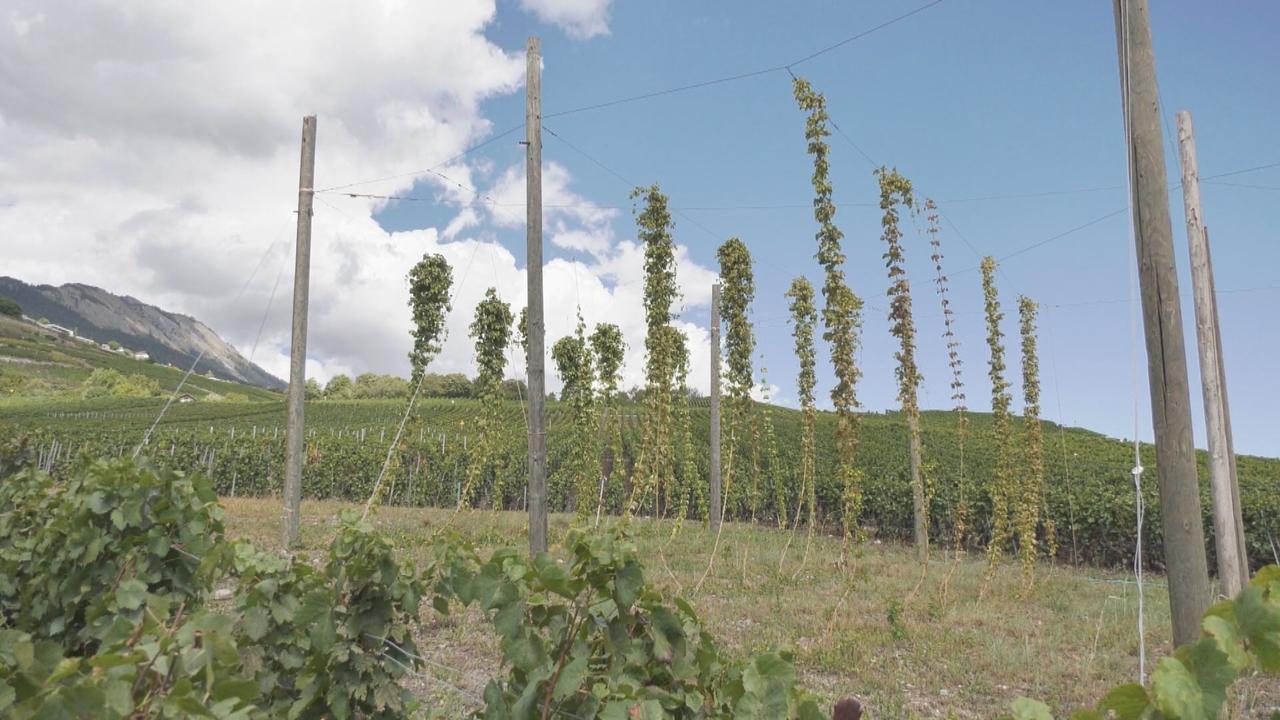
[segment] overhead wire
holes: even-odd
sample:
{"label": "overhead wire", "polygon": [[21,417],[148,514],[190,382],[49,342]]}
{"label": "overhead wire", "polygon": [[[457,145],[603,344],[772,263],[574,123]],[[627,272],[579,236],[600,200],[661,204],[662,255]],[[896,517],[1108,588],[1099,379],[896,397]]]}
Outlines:
{"label": "overhead wire", "polygon": [[809,54],[786,63],[712,79],[581,106],[569,109],[543,114],[542,120],[606,108],[624,104],[717,85],[788,70],[904,20],[940,4],[943,0],[932,1],[853,35],[849,36]]}

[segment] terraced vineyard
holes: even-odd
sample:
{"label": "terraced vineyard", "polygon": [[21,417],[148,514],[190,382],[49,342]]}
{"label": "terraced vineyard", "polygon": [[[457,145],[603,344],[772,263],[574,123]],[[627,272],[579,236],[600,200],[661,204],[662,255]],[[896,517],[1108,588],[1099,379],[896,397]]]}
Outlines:
{"label": "terraced vineyard", "polygon": [[[1047,465],[1046,513],[1060,528],[1060,557],[1067,561],[1119,564],[1129,557],[1133,541],[1132,446],[1094,433],[1046,423]],[[157,465],[208,474],[222,496],[269,496],[279,492],[284,446],[284,403],[277,402],[173,404],[144,451]],[[307,497],[362,501],[371,493],[404,410],[404,401],[313,401],[307,408],[308,433],[303,489]],[[117,456],[133,452],[164,403],[163,398],[135,400],[45,401],[0,405],[0,431],[28,435],[41,465],[60,473],[83,454]],[[474,400],[420,399],[387,477],[384,501],[394,505],[454,506],[472,453],[478,405]],[[905,423],[899,413],[864,415],[859,460],[866,477],[863,525],[881,538],[908,538],[912,523]],[[777,464],[769,468],[762,452],[757,464],[747,457],[738,486],[728,488],[731,516],[773,523],[781,512],[793,522],[799,481],[800,413],[786,408],[760,405],[772,412],[778,440]],[[1252,558],[1269,561],[1280,525],[1280,461],[1242,456],[1238,471]],[[526,459],[523,405],[514,399],[505,403],[499,456],[473,495],[479,507],[522,508]],[[960,467],[952,413],[924,412],[924,449],[935,537],[948,537],[957,479],[939,469]],[[550,499],[554,510],[572,509],[578,501],[562,467],[572,415],[567,405],[548,403]],[[623,430],[623,463],[602,486],[604,512],[619,513],[630,488],[628,476],[639,441],[642,407],[624,403],[617,409]],[[973,479],[986,477],[992,461],[990,415],[971,414],[971,434],[966,444],[964,467]],[[820,442],[817,463],[819,523],[826,525],[839,501],[833,444]],[[698,476],[687,480],[702,482],[707,469],[707,401],[694,400],[692,410]],[[1158,511],[1148,511],[1147,555],[1158,568],[1162,553]],[[818,438],[830,437],[836,423],[833,413],[819,413]],[[970,482],[970,503],[981,510],[987,501],[980,482]],[[1154,482],[1144,490],[1149,509],[1159,504]],[[1207,471],[1201,456],[1202,484],[1207,512]],[[1144,446],[1144,464],[1154,465],[1154,455]],[[599,498],[586,499],[594,508]]]}

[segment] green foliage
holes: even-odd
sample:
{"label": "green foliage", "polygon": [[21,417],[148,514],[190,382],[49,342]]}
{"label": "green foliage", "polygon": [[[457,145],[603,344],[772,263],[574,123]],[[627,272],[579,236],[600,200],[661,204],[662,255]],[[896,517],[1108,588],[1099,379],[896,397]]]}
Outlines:
{"label": "green foliage", "polygon": [[324,393],[326,399],[335,400],[345,400],[354,398],[354,385],[350,377],[342,374],[333,376],[326,385]]}
{"label": "green foliage", "polygon": [[[727,330],[724,336],[726,375],[728,393],[728,433],[723,442],[725,494],[730,506],[743,506],[742,498],[747,498],[746,505],[753,505],[746,487],[741,483],[735,483],[737,468],[735,461],[741,449],[756,450],[759,444],[746,437],[745,428],[753,406],[750,393],[754,383],[752,360],[756,342],[749,315],[755,292],[755,286],[751,255],[743,242],[735,237],[728,240],[717,249],[717,256],[720,267],[721,300],[720,315]],[[755,468],[753,463],[751,478],[755,483]]]}
{"label": "green foliage", "polygon": [[[1202,636],[1197,642],[1179,648],[1171,655],[1159,660],[1150,678],[1150,688],[1133,683],[1115,687],[1093,709],[1074,713],[1073,720],[1103,720],[1111,716],[1118,720],[1216,720],[1224,707],[1230,687],[1239,678],[1258,672],[1269,675],[1280,674],[1280,565],[1261,569],[1247,587],[1233,599],[1221,602],[1208,609],[1202,621]],[[1012,706],[1014,720],[1053,720],[1048,705],[1021,697]]]}
{"label": "green foliage", "polygon": [[0,297],[0,315],[16,318],[21,318],[23,313],[20,305],[13,299],[5,297]]}
{"label": "green foliage", "polygon": [[323,399],[324,391],[315,378],[307,378],[305,384],[305,399],[309,401]]}
{"label": "green foliage", "polygon": [[625,464],[622,419],[617,410],[621,372],[625,357],[626,345],[619,326],[609,323],[601,323],[596,325],[589,339],[597,367],[597,379],[599,383],[599,401],[602,431],[604,435],[603,444],[607,452],[604,468],[607,494],[606,507],[613,507],[621,502],[622,488],[621,480],[625,475]]}
{"label": "green foliage", "polygon": [[990,353],[989,372],[992,388],[992,437],[995,454],[995,460],[987,491],[990,501],[991,534],[987,546],[987,555],[991,569],[1002,556],[1012,534],[1010,526],[1011,513],[1017,500],[1013,474],[1009,384],[1005,376],[1006,369],[1000,324],[1002,317],[995,280],[996,264],[992,256],[983,257],[981,266],[985,313],[988,334],[987,341]]}
{"label": "green foliage", "polygon": [[834,222],[835,206],[829,172],[829,147],[825,140],[829,133],[825,97],[814,90],[806,80],[796,78],[793,85],[794,94],[801,110],[808,113],[805,132],[808,153],[813,156],[814,216],[819,226],[817,259],[824,269],[826,276],[822,291],[825,303],[821,313],[825,326],[823,337],[829,344],[836,382],[831,392],[832,403],[837,413],[836,446],[840,460],[839,475],[842,487],[842,523],[846,539],[859,535],[858,524],[863,502],[862,474],[857,466],[858,434],[858,406],[856,386],[861,374],[856,362],[861,324],[862,301],[846,284],[843,267],[845,257],[840,244],[843,234]]}
{"label": "green foliage", "polygon": [[240,658],[230,636],[230,617],[202,610],[187,615],[164,598],[150,595],[136,625],[125,623],[90,656],[66,655],[58,643],[33,637],[30,633],[12,629],[0,629],[0,714],[7,718],[134,720],[140,718],[218,718],[222,720],[239,720],[262,717],[253,704],[258,689],[240,674]]}
{"label": "green foliage", "polygon": [[931,247],[931,259],[935,267],[935,285],[944,317],[944,328],[943,337],[947,348],[948,366],[951,373],[950,389],[952,401],[956,416],[956,443],[957,447],[956,480],[953,484],[952,514],[953,532],[953,544],[958,554],[964,547],[966,535],[971,518],[971,512],[965,464],[965,443],[968,433],[966,398],[962,374],[963,363],[959,353],[959,342],[954,331],[955,315],[949,296],[949,280],[943,269],[943,256],[940,238],[940,216],[935,202],[930,198],[925,200],[924,209],[928,225],[927,231]]}
{"label": "green foliage", "polygon": [[670,325],[675,316],[672,307],[681,295],[676,281],[675,244],[671,232],[673,226],[666,196],[656,184],[647,188],[638,188],[632,192],[632,198],[644,198],[644,208],[637,213],[638,239],[644,247],[644,304],[646,320],[645,357],[645,390],[646,418],[631,499],[627,504],[627,513],[639,510],[651,496],[656,510],[664,488],[674,482],[673,419],[677,383],[675,376],[683,337]]}
{"label": "green foliage", "polygon": [[1019,296],[1019,304],[1024,405],[1022,424],[1022,471],[1016,500],[1015,521],[1019,551],[1023,566],[1023,585],[1030,585],[1037,555],[1037,533],[1043,503],[1044,467],[1043,433],[1040,418],[1040,384],[1035,321],[1037,312],[1037,304],[1026,296]]}
{"label": "green foliage", "polygon": [[354,399],[386,399],[407,398],[410,393],[409,382],[402,378],[391,375],[383,375],[372,373],[364,373],[356,377],[351,394]]}
{"label": "green foliage", "polygon": [[272,716],[350,718],[401,718],[415,705],[410,693],[400,684],[405,675],[421,665],[412,630],[426,586],[414,568],[393,558],[394,545],[351,511],[345,511],[323,568],[261,552],[245,542],[236,544],[234,567],[241,586],[235,598],[236,633],[241,642],[245,671],[252,675],[265,707]]}
{"label": "green foliage", "polygon": [[81,398],[88,399],[112,397],[117,398],[130,398],[153,397],[161,394],[160,384],[155,379],[136,374],[126,375],[112,368],[96,368],[81,385]]}
{"label": "green foliage", "polygon": [[928,509],[925,497],[926,491],[922,468],[920,426],[918,394],[921,377],[916,359],[916,336],[909,282],[907,278],[899,224],[899,204],[914,212],[914,198],[910,181],[896,171],[882,167],[876,170],[880,193],[880,207],[882,211],[882,239],[887,247],[884,254],[890,284],[887,293],[890,299],[889,319],[891,332],[899,341],[899,350],[894,354],[898,363],[895,374],[898,384],[898,398],[903,412],[907,418],[911,459],[910,465],[915,527],[919,529],[915,539],[919,552],[924,552],[928,543]]}
{"label": "green foliage", "polygon": [[803,416],[800,445],[800,475],[801,479],[797,504],[797,520],[799,516],[801,501],[808,507],[808,530],[811,538],[816,524],[816,488],[815,483],[816,453],[816,414],[814,389],[816,384],[814,334],[817,318],[813,287],[805,277],[796,277],[785,295],[789,300],[790,318],[796,353],[800,366],[797,381],[797,395],[800,401]]}
{"label": "green foliage", "polygon": [[[509,305],[498,298],[496,289],[491,287],[486,290],[485,298],[477,305],[474,318],[470,328],[470,336],[475,344],[475,355],[478,371],[474,386],[482,405],[478,429],[478,447],[469,464],[466,483],[462,490],[460,502],[468,505],[472,493],[484,475],[488,474],[497,460],[500,430],[500,417],[503,399],[502,383],[507,357],[506,350],[511,343],[513,316]],[[495,473],[490,501],[496,509],[504,506],[504,488],[501,475]]]}
{"label": "green foliage", "polygon": [[5,625],[27,632],[37,641],[50,640],[72,654],[92,654],[103,640],[118,635],[120,622],[130,626],[142,622],[149,594],[176,605],[198,599],[210,582],[223,532],[221,512],[208,482],[126,460],[100,461],[84,465],[61,482],[28,467],[0,484],[0,613]]}
{"label": "green foliage", "polygon": [[600,473],[600,443],[598,413],[595,392],[595,372],[593,354],[585,333],[585,324],[579,312],[575,335],[559,339],[552,347],[552,358],[563,383],[561,399],[571,407],[573,414],[572,430],[567,451],[568,475],[575,499],[575,504],[579,521],[589,517],[597,496],[595,489]]}
{"label": "green foliage", "polygon": [[440,352],[445,328],[445,318],[450,309],[450,292],[452,284],[452,271],[446,259],[439,254],[424,256],[410,271],[407,278],[409,286],[409,305],[412,311],[413,323],[411,334],[414,340],[414,345],[409,357],[413,368],[411,380],[415,384],[432,359]]}
{"label": "green foliage", "polygon": [[453,543],[442,545],[438,553],[437,609],[447,610],[449,601],[477,607],[495,625],[508,673],[491,680],[484,693],[485,709],[474,716],[492,719],[567,717],[624,720],[631,718],[823,718],[815,702],[795,686],[796,673],[789,653],[767,652],[739,665],[723,655],[689,604],[681,599],[669,600],[647,584],[634,547],[624,530],[615,529],[593,534],[571,530],[564,543],[570,559],[564,564],[543,553],[529,560],[523,551],[504,548],[483,562],[473,550]]}
{"label": "green foliage", "polygon": [[[68,480],[58,481],[28,468],[6,478],[0,486],[0,710],[1,716],[23,718],[263,718],[268,717],[401,718],[415,706],[401,680],[419,662],[412,631],[426,587],[413,567],[394,560],[392,543],[350,513],[344,516],[323,568],[259,551],[246,542],[224,543],[220,511],[208,482],[128,460],[87,463]],[[202,608],[215,583],[229,575],[239,581],[232,612],[209,612]]]}

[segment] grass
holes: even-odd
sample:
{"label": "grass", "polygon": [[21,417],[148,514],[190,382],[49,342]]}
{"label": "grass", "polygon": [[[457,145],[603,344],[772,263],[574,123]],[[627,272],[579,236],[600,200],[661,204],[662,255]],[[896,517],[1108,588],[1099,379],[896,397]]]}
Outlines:
{"label": "grass", "polygon": [[[858,695],[875,718],[985,718],[1007,713],[1009,701],[1024,695],[1044,700],[1060,715],[1092,704],[1114,685],[1134,680],[1138,671],[1136,587],[1119,574],[1046,565],[1039,566],[1034,589],[1022,596],[1017,564],[1001,565],[983,593],[985,559],[975,556],[956,559],[938,550],[923,577],[910,548],[892,544],[865,543],[853,550],[846,570],[839,567],[840,540],[816,537],[802,571],[805,539],[767,528],[726,523],[717,560],[698,594],[693,591],[705,570],[713,537],[702,525],[686,525],[673,540],[671,521],[636,520],[636,538],[649,582],[691,599],[706,623],[733,654],[745,655],[781,645],[795,651],[802,684],[829,705],[843,695]],[[443,617],[424,604],[420,647],[432,664],[412,689],[451,716],[471,707],[501,663],[496,638],[478,614]],[[401,553],[425,567],[432,534],[451,520],[453,512],[438,509],[382,508],[376,512],[376,523],[395,538]],[[223,499],[229,532],[279,549],[279,500]],[[526,544],[526,523],[523,514],[469,511],[452,521],[479,548]],[[1146,591],[1148,672],[1156,659],[1170,651],[1169,614],[1163,577],[1150,576]],[[322,553],[335,529],[334,519],[345,503],[304,502],[301,553]],[[1280,682],[1255,680],[1239,685],[1234,700],[1240,718],[1280,705]],[[557,515],[552,518],[552,544],[562,537],[571,517]]]}

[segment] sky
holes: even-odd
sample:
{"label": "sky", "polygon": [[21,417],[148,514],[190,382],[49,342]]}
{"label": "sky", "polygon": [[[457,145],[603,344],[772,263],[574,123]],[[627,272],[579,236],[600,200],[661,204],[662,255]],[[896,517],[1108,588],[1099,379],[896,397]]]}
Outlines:
{"label": "sky", "polygon": [[[157,1],[60,3],[9,0],[0,9],[0,273],[40,283],[86,282],[198,317],[266,369],[286,377],[300,118],[319,116],[307,373],[323,381],[338,373],[407,372],[410,343],[405,274],[424,253],[442,253],[454,267],[455,295],[437,371],[474,371],[466,325],[490,285],[517,310],[524,305],[524,49],[527,36],[540,37],[543,57],[545,275],[548,343],[572,331],[579,307],[587,323],[617,322],[629,345],[623,385],[640,384],[643,364],[642,267],[629,194],[632,186],[660,183],[675,210],[682,327],[691,340],[694,386],[708,389],[708,311],[719,243],[739,236],[755,256],[756,299],[752,312],[769,393],[780,404],[794,404],[796,367],[783,292],[797,274],[820,284],[803,122],[784,64],[824,93],[839,132],[828,139],[849,283],[866,301],[859,396],[868,412],[897,405],[874,166],[893,166],[913,181],[917,197],[934,197],[946,219],[941,234],[970,408],[990,408],[978,259],[995,255],[1016,410],[1021,408],[1017,358],[1017,295],[1041,302],[1040,339],[1044,417],[1120,437],[1151,439],[1145,351],[1132,317],[1132,238],[1111,2],[1048,3],[885,0],[855,3],[562,0],[170,3]],[[1280,455],[1280,379],[1277,375],[1280,246],[1271,209],[1280,197],[1280,168],[1236,172],[1280,162],[1280,93],[1267,91],[1280,58],[1273,36],[1280,8],[1270,3],[1210,4],[1175,0],[1153,4],[1152,20],[1160,88],[1197,445],[1205,447],[1186,241],[1173,128],[1175,111],[1193,112],[1202,177],[1202,196],[1213,246],[1236,449],[1249,454]],[[942,323],[922,220],[904,222],[927,409],[951,407]],[[824,405],[833,379],[825,345],[819,345],[819,396]],[[524,360],[512,352],[510,375],[523,376]]]}

